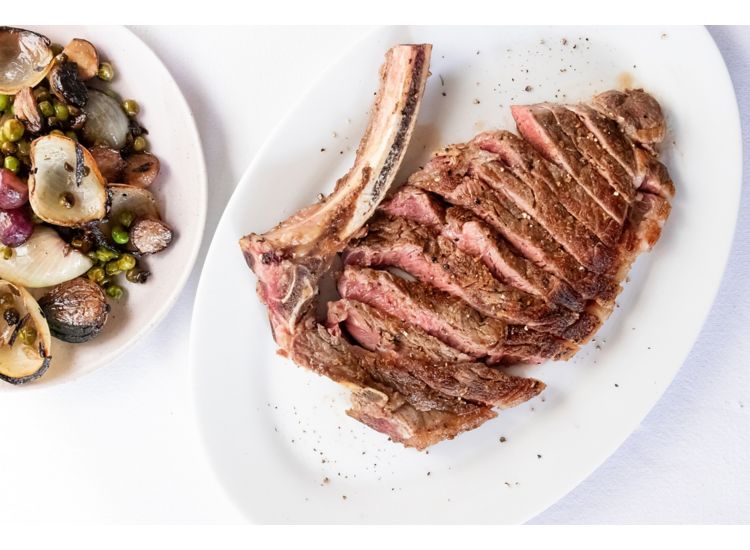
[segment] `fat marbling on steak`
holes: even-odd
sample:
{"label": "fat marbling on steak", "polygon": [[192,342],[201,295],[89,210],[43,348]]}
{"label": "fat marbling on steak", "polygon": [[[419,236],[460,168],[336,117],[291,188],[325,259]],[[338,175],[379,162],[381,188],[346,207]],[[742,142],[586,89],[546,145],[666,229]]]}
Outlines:
{"label": "fat marbling on steak", "polygon": [[[539,394],[545,387],[541,381],[507,374],[504,365],[568,359],[588,341],[612,312],[623,280],[638,254],[653,247],[669,214],[674,185],[655,154],[667,128],[658,101],[641,90],[611,91],[596,96],[589,104],[561,105],[548,103],[511,107],[520,135],[501,130],[481,133],[468,142],[444,147],[384,202],[411,136],[428,72],[430,45],[404,45],[390,49],[381,72],[381,85],[353,169],[338,182],[332,195],[302,210],[263,235],[251,234],[240,240],[247,262],[258,277],[258,294],[268,308],[272,331],[282,353],[297,363],[352,390],[350,416],[405,445],[421,449],[474,428],[496,416],[495,408],[513,407]],[[334,273],[340,298],[326,304],[325,320],[315,318],[319,283],[340,254],[344,267]]]}

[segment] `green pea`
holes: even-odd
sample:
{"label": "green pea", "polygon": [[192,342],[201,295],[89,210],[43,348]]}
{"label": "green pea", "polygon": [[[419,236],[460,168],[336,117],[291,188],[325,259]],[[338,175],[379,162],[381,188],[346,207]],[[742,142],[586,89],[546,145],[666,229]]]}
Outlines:
{"label": "green pea", "polygon": [[103,247],[99,247],[95,252],[96,260],[103,263],[112,261],[119,258],[119,254],[113,251]]}
{"label": "green pea", "polygon": [[121,225],[117,225],[113,227],[111,232],[112,240],[116,243],[122,245],[128,243],[129,239],[129,234]]}
{"label": "green pea", "polygon": [[108,62],[104,62],[100,64],[97,75],[100,80],[107,81],[111,81],[114,77],[114,69],[112,65]]}
{"label": "green pea", "polygon": [[0,94],[0,111],[5,111],[9,106],[11,102],[10,101],[10,96],[9,96],[5,94]]}
{"label": "green pea", "polygon": [[0,149],[4,155],[13,155],[17,152],[18,148],[16,144],[10,141],[5,141],[0,145]]}
{"label": "green pea", "polygon": [[131,254],[125,254],[122,255],[118,261],[118,266],[121,271],[127,271],[133,269],[136,265],[137,262],[135,257]]}
{"label": "green pea", "polygon": [[4,167],[14,173],[17,173],[20,168],[20,163],[19,159],[13,156],[6,156],[4,160]]}
{"label": "green pea", "polygon": [[65,134],[67,137],[77,142],[78,140],[78,136],[75,131],[69,130],[71,131],[66,131]]}
{"label": "green pea", "polygon": [[56,118],[60,121],[66,121],[69,117],[69,111],[67,106],[63,103],[55,102],[54,105],[54,110]]}
{"label": "green pea", "polygon": [[14,142],[19,141],[23,137],[25,130],[24,125],[19,121],[15,119],[9,119],[5,121],[2,127],[2,132],[4,137],[8,140]]}
{"label": "green pea", "polygon": [[45,100],[38,103],[38,107],[42,114],[46,117],[52,117],[55,113],[55,109],[53,105],[50,101]]}
{"label": "green pea", "polygon": [[105,270],[98,266],[96,266],[89,269],[87,273],[89,280],[96,283],[100,283],[105,277]]}
{"label": "green pea", "polygon": [[4,247],[2,253],[2,255],[3,259],[8,260],[12,258],[13,256],[13,249],[9,247]]}
{"label": "green pea", "polygon": [[144,151],[147,147],[147,143],[146,139],[142,136],[139,136],[134,139],[133,144],[133,150],[136,152],[140,152]]}
{"label": "green pea", "polygon": [[119,267],[118,261],[114,260],[105,264],[104,270],[107,276],[112,276],[117,275],[123,271]]}
{"label": "green pea", "polygon": [[138,114],[140,109],[138,104],[135,100],[131,99],[126,99],[128,100],[123,101],[122,105],[124,110],[128,116],[134,117]]}
{"label": "green pea", "polygon": [[131,225],[134,220],[135,216],[133,212],[129,211],[122,211],[118,216],[118,221],[123,227],[127,228]]}
{"label": "green pea", "polygon": [[105,290],[107,295],[113,299],[118,300],[122,298],[124,294],[124,290],[120,286],[113,284],[109,284]]}

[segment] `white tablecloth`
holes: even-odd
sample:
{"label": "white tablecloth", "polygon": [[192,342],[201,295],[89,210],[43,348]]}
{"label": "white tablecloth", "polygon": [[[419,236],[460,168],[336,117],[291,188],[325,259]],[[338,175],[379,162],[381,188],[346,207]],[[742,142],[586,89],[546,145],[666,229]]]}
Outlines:
{"label": "white tablecloth", "polygon": [[[202,135],[209,174],[209,207],[206,237],[199,262],[179,302],[161,325],[121,360],[73,383],[31,392],[3,393],[0,399],[0,521],[223,522],[244,520],[225,496],[205,458],[194,423],[188,374],[187,341],[193,297],[205,251],[223,208],[241,174],[274,125],[332,58],[363,34],[365,29],[181,29],[148,27],[133,29],[152,47],[169,68],[192,106]],[[750,195],[745,188],[732,255],[716,303],[695,346],[671,387],[639,428],[612,457],[576,489],[537,518],[534,523],[750,522],[750,285]],[[742,114],[745,150],[750,148],[750,28],[718,28],[712,30],[732,74]],[[232,74],[250,73],[247,88],[232,83]]]}

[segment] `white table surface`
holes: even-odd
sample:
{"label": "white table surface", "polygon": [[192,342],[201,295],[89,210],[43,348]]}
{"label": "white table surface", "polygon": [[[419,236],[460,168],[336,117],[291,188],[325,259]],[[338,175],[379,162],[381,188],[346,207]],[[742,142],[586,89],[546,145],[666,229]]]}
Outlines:
{"label": "white table surface", "polygon": [[[179,302],[160,326],[119,361],[75,382],[34,392],[3,393],[0,402],[0,522],[119,522],[176,523],[244,521],[218,484],[204,454],[193,419],[187,351],[187,339],[194,293],[209,240],[234,187],[271,128],[333,58],[353,43],[367,29],[239,28],[201,29],[147,27],[133,29],[166,63],[192,107],[202,136],[209,177],[208,225],[200,259]],[[694,348],[667,393],[622,447],[582,484],[532,522],[537,523],[750,523],[750,367],[750,194],[745,188],[732,254],[717,300]],[[717,28],[711,30],[729,66],[741,105],[745,150],[750,152],[750,28]],[[249,73],[247,88],[232,84],[232,74]]]}

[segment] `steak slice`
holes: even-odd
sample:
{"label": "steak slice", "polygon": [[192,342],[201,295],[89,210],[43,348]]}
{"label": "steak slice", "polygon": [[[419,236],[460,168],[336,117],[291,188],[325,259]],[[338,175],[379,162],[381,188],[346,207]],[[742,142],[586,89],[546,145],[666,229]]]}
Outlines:
{"label": "steak slice", "polygon": [[465,160],[462,154],[466,147],[455,146],[446,153],[433,158],[424,169],[412,175],[409,179],[410,184],[442,196],[450,203],[467,208],[498,232],[518,251],[540,268],[550,272],[566,282],[585,299],[605,295],[616,296],[616,287],[607,278],[588,271],[563,249],[551,235],[506,199],[477,178],[464,175]]}
{"label": "steak slice", "polygon": [[393,196],[381,205],[380,209],[390,215],[410,219],[441,233],[455,242],[460,250],[470,255],[481,258],[496,278],[522,291],[538,295],[547,301],[575,311],[583,311],[583,299],[571,289],[569,285],[548,272],[543,270],[513,250],[509,244],[488,225],[464,207],[451,207],[446,210],[434,195],[410,185],[404,185]]}
{"label": "steak slice", "polygon": [[402,395],[388,387],[366,387],[353,390],[351,399],[352,407],[347,411],[348,415],[373,429],[386,435],[393,441],[401,443],[405,446],[422,450],[441,441],[452,439],[463,432],[475,429],[488,420],[496,417],[497,413],[487,406],[477,407],[471,412],[461,415],[437,410],[421,411],[412,406]]}
{"label": "steak slice", "polygon": [[395,356],[418,357],[426,361],[455,363],[471,361],[472,357],[453,348],[417,327],[412,326],[365,303],[346,299],[329,303],[327,323],[328,330],[339,335],[341,323],[346,329],[347,333],[363,347],[371,351],[390,353]]}
{"label": "steak slice", "polygon": [[509,375],[480,363],[461,363],[427,362],[423,358],[398,356],[372,352],[351,344],[310,319],[304,320],[305,327],[295,333],[292,342],[291,355],[296,363],[349,386],[378,388],[380,384],[395,389],[416,409],[424,411],[437,410],[460,415],[474,412],[483,405],[506,408],[515,406],[537,395],[544,389],[545,385],[537,380]]}
{"label": "steak slice", "polygon": [[475,358],[488,357],[500,357],[502,345],[506,338],[506,325],[502,321],[483,315],[458,298],[418,281],[408,281],[385,271],[347,265],[338,280],[338,290],[343,297],[365,303],[421,329],[451,346]]}
{"label": "steak slice", "polygon": [[610,90],[593,97],[592,106],[606,116],[616,121],[625,135],[635,142],[648,146],[661,142],[666,134],[666,123],[660,105],[652,96],[640,89],[631,89],[626,91]]}
{"label": "steak slice", "polygon": [[485,316],[472,308],[462,300],[418,281],[407,281],[386,271],[361,268],[350,265],[345,268],[338,281],[340,295],[348,299],[362,302],[418,328],[448,345],[478,360],[484,360],[491,364],[526,363],[537,364],[549,359],[558,360],[568,358],[578,349],[575,345],[550,335],[527,329],[508,327],[501,321]]}
{"label": "steak slice", "polygon": [[605,212],[587,192],[571,176],[547,161],[525,141],[509,132],[502,131],[498,132],[485,132],[475,137],[471,143],[483,150],[490,151],[500,156],[504,162],[519,179],[526,181],[542,181],[567,210],[571,214],[591,231],[608,247],[615,247],[622,232],[622,225]]}
{"label": "steak slice", "polygon": [[462,299],[482,313],[512,323],[532,326],[545,332],[558,333],[577,320],[577,316],[574,312],[557,308],[534,296],[505,285],[494,278],[484,264],[458,250],[451,240],[441,235],[436,236],[428,229],[410,220],[376,215],[369,224],[367,236],[352,243],[346,250],[343,258],[345,263],[363,266],[398,267],[420,280]]}
{"label": "steak slice", "polygon": [[520,133],[545,159],[557,165],[570,174],[613,219],[622,224],[626,219],[628,208],[628,201],[600,175],[597,169],[584,158],[572,141],[559,126],[553,114],[545,109],[533,106],[512,106],[511,111]]}
{"label": "steak slice", "polygon": [[430,44],[396,46],[388,51],[381,72],[380,87],[352,169],[338,181],[332,194],[319,203],[304,208],[263,235],[252,233],[241,239],[240,245],[248,264],[258,278],[257,288],[260,299],[267,305],[274,337],[281,347],[285,348],[300,319],[304,317],[317,293],[320,279],[329,268],[334,257],[343,249],[350,238],[361,229],[385,195],[398,170],[414,127],[429,70]]}
{"label": "steak slice", "polygon": [[669,199],[674,196],[674,186],[664,166],[649,152],[636,145],[621,132],[617,123],[585,104],[567,105],[567,109],[575,113],[607,152],[620,163],[623,168],[634,181],[636,187]]}

